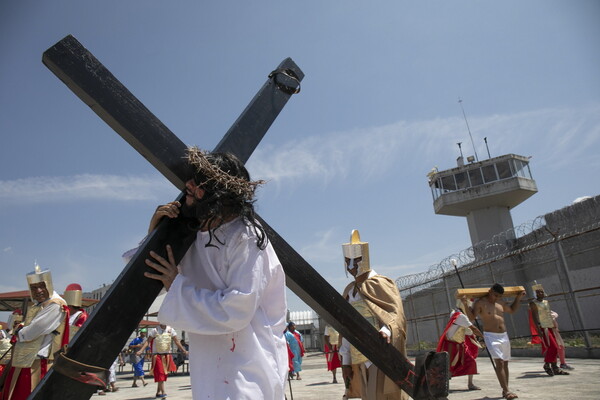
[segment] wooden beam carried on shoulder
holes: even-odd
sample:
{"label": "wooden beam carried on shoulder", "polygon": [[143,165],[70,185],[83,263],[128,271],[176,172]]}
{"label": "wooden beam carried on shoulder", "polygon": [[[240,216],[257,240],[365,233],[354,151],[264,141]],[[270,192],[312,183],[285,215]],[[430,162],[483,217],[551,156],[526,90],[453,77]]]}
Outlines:
{"label": "wooden beam carried on shoulder", "polygon": [[[459,298],[463,296],[467,296],[469,298],[478,298],[483,297],[487,295],[490,289],[489,286],[485,288],[460,288],[456,290],[455,294],[455,298]],[[525,290],[523,286],[513,286],[509,287],[504,287],[503,297],[514,297]]]}

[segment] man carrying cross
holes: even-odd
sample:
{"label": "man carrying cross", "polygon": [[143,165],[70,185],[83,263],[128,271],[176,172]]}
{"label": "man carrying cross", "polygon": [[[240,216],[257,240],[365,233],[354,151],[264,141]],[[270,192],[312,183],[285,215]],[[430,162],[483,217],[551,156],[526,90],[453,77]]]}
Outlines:
{"label": "man carrying cross", "polygon": [[150,222],[151,231],[162,218],[187,218],[188,226],[197,231],[196,239],[179,264],[175,265],[172,249],[168,244],[166,259],[151,251],[152,258],[145,262],[159,273],[145,273],[145,277],[160,280],[168,291],[158,315],[160,321],[186,331],[189,335],[190,347],[190,370],[193,399],[283,399],[287,367],[286,343],[283,334],[286,314],[285,277],[282,267],[263,228],[256,220],[253,206],[255,189],[262,181],[251,181],[248,172],[234,155],[219,153],[208,154],[192,147],[188,152],[188,163],[194,170],[186,184],[185,204],[174,202],[158,207]]}
{"label": "man carrying cross", "polygon": [[[185,189],[191,175],[182,168],[181,158],[187,147],[136,98],[88,51],[73,37],[69,35],[44,52],[43,63],[94,111],[178,188]],[[418,360],[414,366],[397,348],[382,343],[373,334],[374,328],[348,303],[279,235],[256,214],[252,219],[260,222],[283,266],[290,289],[355,345],[383,372],[415,399],[448,396],[447,353],[435,353]],[[152,248],[171,264],[178,264],[197,235],[193,233],[190,238],[181,226],[182,219],[164,219],[148,237],[119,277],[70,347],[68,356],[79,363],[106,368],[112,363],[121,346],[163,287],[162,281],[147,282],[141,279],[147,268],[146,261]],[[270,74],[268,80],[215,148],[215,152],[230,152],[245,162],[290,97],[299,91],[304,74],[292,60],[287,58]],[[32,396],[32,400],[65,399],[90,397],[94,390],[81,382],[73,383],[72,378],[53,369]],[[93,340],[97,335],[102,335],[107,339],[106,352],[90,351]],[[122,329],[114,329],[107,324],[116,308],[122,316]],[[135,302],[123,301],[140,285],[144,286]],[[175,207],[184,202],[185,192],[177,198]],[[172,245],[168,256],[164,250],[167,243]],[[274,364],[272,368],[279,369],[279,364]]]}

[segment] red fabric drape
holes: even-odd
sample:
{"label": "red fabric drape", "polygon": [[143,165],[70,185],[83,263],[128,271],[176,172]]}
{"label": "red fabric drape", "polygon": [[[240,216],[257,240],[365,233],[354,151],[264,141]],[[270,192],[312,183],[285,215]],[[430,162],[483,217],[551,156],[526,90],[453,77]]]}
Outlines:
{"label": "red fabric drape", "polygon": [[299,345],[301,353],[301,357],[303,357],[305,353],[305,349],[304,348],[302,340],[301,342],[301,337],[299,333],[295,331],[293,333]]}
{"label": "red fabric drape", "polygon": [[474,343],[475,339],[474,335],[465,335],[465,342],[459,343],[448,340],[446,335],[448,331],[460,314],[459,312],[454,312],[440,337],[436,351],[439,352],[445,351],[449,353],[450,363],[450,372],[453,377],[460,376],[477,374],[477,368],[476,359],[480,348]]}
{"label": "red fabric drape", "polygon": [[331,371],[342,366],[341,365],[337,345],[334,345],[330,348],[326,343],[324,346],[326,355],[325,353],[327,364],[327,371]]}

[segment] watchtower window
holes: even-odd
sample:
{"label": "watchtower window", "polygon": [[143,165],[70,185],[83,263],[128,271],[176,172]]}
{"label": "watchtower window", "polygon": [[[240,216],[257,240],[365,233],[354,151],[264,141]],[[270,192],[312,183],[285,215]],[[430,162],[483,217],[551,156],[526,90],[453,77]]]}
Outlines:
{"label": "watchtower window", "polygon": [[529,170],[528,163],[524,162],[523,161],[514,159],[513,162],[515,173],[516,174],[513,175],[531,179],[531,175]]}
{"label": "watchtower window", "polygon": [[453,191],[457,189],[456,184],[454,180],[454,175],[450,175],[448,176],[442,177],[442,181],[443,189],[449,191]]}
{"label": "watchtower window", "polygon": [[486,183],[492,182],[498,180],[498,178],[496,174],[496,170],[494,165],[493,164],[491,165],[483,166],[481,169]]}
{"label": "watchtower window", "polygon": [[467,175],[465,172],[461,172],[454,175],[456,183],[457,188],[460,189],[465,189],[469,187],[470,186]]}
{"label": "watchtower window", "polygon": [[499,179],[504,179],[512,177],[512,173],[508,161],[501,161],[497,163],[496,162],[496,167],[499,177]]}
{"label": "watchtower window", "polygon": [[483,183],[483,179],[480,168],[476,168],[468,171],[471,184],[471,186],[475,186],[482,185]]}

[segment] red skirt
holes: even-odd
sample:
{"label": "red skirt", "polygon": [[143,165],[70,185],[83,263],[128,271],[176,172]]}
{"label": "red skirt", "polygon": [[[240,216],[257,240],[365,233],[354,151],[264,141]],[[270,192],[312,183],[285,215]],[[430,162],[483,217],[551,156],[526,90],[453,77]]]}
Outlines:
{"label": "red skirt", "polygon": [[334,370],[337,368],[341,367],[341,364],[339,356],[337,344],[332,346],[334,347],[330,348],[325,343],[325,349],[327,364],[327,370],[330,371]]}
{"label": "red skirt", "polygon": [[173,372],[177,369],[171,354],[155,354],[152,358],[152,371],[154,378],[154,382],[159,382],[166,381],[168,376],[168,372]]}

